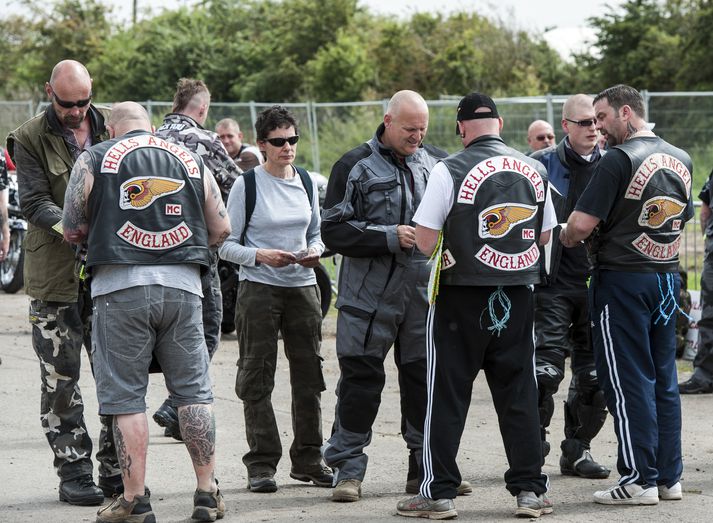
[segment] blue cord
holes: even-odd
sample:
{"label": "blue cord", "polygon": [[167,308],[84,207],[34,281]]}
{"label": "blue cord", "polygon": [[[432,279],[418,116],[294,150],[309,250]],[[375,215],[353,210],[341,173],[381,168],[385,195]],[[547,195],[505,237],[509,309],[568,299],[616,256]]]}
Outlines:
{"label": "blue cord", "polygon": [[692,318],[684,311],[680,307],[674,292],[675,284],[674,275],[669,272],[666,276],[666,292],[664,292],[660,275],[657,274],[658,285],[661,298],[661,302],[659,304],[659,313],[654,323],[657,324],[662,318],[664,321],[664,325],[667,325],[669,321],[677,312],[680,312],[692,322]]}
{"label": "blue cord", "polygon": [[[492,325],[486,329],[490,331],[496,331],[497,336],[499,337],[502,330],[507,327],[507,323],[510,317],[511,306],[511,302],[503,290],[503,286],[499,286],[490,296],[488,300],[488,311]],[[495,309],[495,300],[497,299],[501,309],[503,309],[504,313],[502,318],[498,318]],[[482,329],[482,318],[485,312],[485,308],[480,315],[480,326]]]}

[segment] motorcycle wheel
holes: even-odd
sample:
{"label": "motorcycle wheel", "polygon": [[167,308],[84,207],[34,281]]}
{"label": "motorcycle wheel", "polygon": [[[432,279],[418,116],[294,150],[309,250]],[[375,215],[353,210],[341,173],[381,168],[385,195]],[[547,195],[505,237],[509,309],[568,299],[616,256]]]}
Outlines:
{"label": "motorcycle wheel", "polygon": [[24,250],[21,246],[26,232],[22,230],[13,230],[11,232],[9,253],[6,258],[0,265],[0,286],[5,292],[10,294],[18,292],[24,285],[23,267],[24,257]]}
{"label": "motorcycle wheel", "polygon": [[321,303],[322,317],[324,318],[329,311],[332,296],[331,281],[325,267],[320,263],[314,270],[316,277],[321,299]]}

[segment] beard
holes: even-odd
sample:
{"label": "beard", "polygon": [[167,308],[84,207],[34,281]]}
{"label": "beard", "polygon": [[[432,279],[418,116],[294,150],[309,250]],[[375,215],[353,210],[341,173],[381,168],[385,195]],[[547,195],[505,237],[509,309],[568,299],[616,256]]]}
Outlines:
{"label": "beard", "polygon": [[68,115],[62,117],[61,120],[64,126],[71,129],[76,129],[80,128],[81,124],[83,121],[85,115],[77,116]]}

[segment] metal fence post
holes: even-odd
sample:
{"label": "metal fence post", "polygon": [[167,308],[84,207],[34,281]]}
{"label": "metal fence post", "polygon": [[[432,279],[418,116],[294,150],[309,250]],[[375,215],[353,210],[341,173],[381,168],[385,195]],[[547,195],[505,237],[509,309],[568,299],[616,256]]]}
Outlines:
{"label": "metal fence post", "polygon": [[546,103],[547,121],[552,125],[553,129],[555,128],[554,121],[554,116],[553,97],[551,93],[546,93]]}
{"label": "metal fence post", "polygon": [[250,114],[251,120],[252,129],[254,130],[257,117],[257,112],[255,103],[256,102],[251,100],[249,103]]}
{"label": "metal fence post", "polygon": [[642,90],[641,93],[642,97],[643,97],[645,113],[645,119],[648,123],[649,119],[649,107],[650,95],[648,91],[649,90]]}
{"label": "metal fence post", "polygon": [[308,112],[310,120],[310,127],[312,146],[312,155],[313,171],[321,172],[320,152],[316,108],[315,104],[311,101],[308,104]]}

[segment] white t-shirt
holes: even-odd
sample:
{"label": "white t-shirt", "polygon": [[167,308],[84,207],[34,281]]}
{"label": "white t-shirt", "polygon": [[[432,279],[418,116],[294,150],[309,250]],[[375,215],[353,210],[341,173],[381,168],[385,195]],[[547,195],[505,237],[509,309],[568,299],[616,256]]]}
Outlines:
{"label": "white t-shirt", "polygon": [[[425,192],[420,204],[414,216],[413,221],[424,227],[435,230],[441,230],[452,207],[454,198],[453,180],[445,163],[439,161],[431,172]],[[550,193],[549,183],[545,200],[542,232],[550,231],[558,224]]]}

